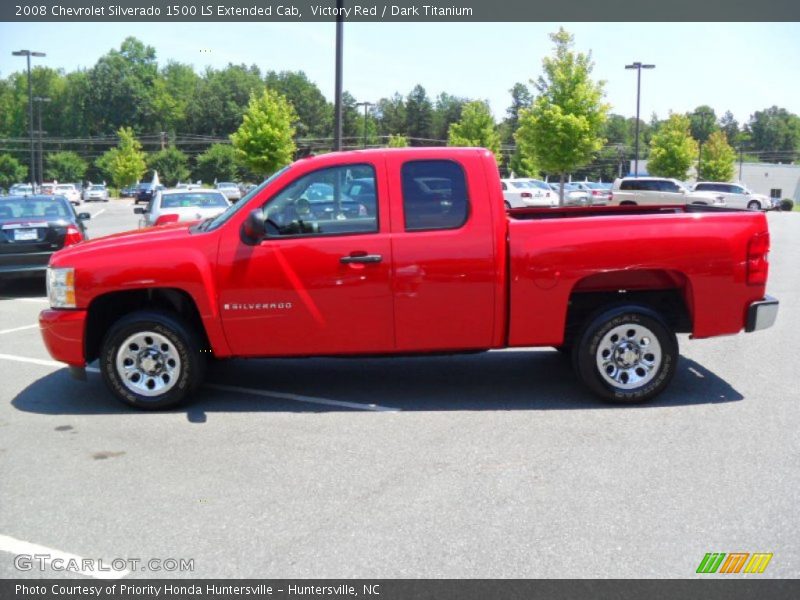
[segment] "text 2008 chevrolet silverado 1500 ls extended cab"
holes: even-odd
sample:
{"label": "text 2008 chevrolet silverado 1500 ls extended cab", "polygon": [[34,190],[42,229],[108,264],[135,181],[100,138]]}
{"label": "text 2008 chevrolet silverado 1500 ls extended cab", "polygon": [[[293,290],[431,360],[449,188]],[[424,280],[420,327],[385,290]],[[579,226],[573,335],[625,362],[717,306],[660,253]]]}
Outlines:
{"label": "text 2008 chevrolet silverado 1500 ls extended cab", "polygon": [[514,347],[551,346],[570,350],[576,374],[591,390],[608,399],[626,402],[646,400],[663,391],[675,371],[678,352],[675,332],[691,332],[697,339],[771,327],[777,313],[777,301],[765,296],[769,236],[764,214],[685,207],[626,207],[521,209],[505,212],[497,166],[490,152],[481,149],[419,148],[336,153],[301,160],[281,171],[217,218],[190,225],[178,224],[119,234],[77,245],[54,254],[47,274],[51,307],[40,314],[40,325],[48,351],[80,377],[86,364],[97,358],[106,384],[123,402],[145,409],[166,408],[186,398],[202,381],[206,357],[266,357],[445,353]]}

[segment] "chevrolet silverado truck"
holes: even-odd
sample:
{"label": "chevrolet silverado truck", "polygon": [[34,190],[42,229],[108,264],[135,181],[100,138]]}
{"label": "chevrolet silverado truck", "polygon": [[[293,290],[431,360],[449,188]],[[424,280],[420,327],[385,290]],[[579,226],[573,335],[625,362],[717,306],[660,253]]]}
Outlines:
{"label": "chevrolet silverado truck", "polygon": [[[600,397],[617,402],[643,402],[664,391],[675,372],[679,354],[676,332],[704,338],[769,328],[777,317],[778,301],[765,295],[768,270],[769,234],[764,214],[693,206],[644,206],[505,209],[497,165],[490,151],[473,148],[414,148],[334,153],[303,159],[280,171],[217,217],[196,222],[164,225],[85,242],[57,252],[50,261],[47,282],[51,307],[40,314],[41,331],[50,354],[85,380],[85,366],[96,359],[107,387],[122,401],[140,409],[163,409],[185,400],[201,385],[207,361],[213,358],[402,355],[456,353],[541,345],[569,352],[577,377]],[[353,181],[369,181],[375,197],[347,196]]]}

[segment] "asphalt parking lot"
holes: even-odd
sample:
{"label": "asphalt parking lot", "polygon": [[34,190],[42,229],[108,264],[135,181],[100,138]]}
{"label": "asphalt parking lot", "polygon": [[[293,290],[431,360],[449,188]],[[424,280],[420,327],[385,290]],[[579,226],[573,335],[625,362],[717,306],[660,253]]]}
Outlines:
{"label": "asphalt parking lot", "polygon": [[[182,410],[155,414],[135,412],[114,401],[95,371],[86,382],[75,381],[47,355],[36,326],[38,312],[46,306],[43,284],[34,280],[0,287],[0,577],[83,577],[79,574],[16,570],[13,556],[32,550],[95,559],[194,559],[194,571],[153,572],[130,569],[116,573],[128,577],[415,577],[522,578],[691,577],[706,552],[770,552],[775,557],[761,577],[800,577],[800,387],[797,383],[800,318],[800,213],[769,214],[773,244],[769,292],[782,300],[777,326],[764,332],[697,342],[681,337],[682,360],[671,388],[653,403],[635,407],[608,406],[580,388],[560,354],[548,349],[494,352],[468,356],[361,360],[330,359],[234,361],[215,367],[196,401]],[[96,215],[88,224],[92,237],[137,226],[129,200],[82,207]]]}

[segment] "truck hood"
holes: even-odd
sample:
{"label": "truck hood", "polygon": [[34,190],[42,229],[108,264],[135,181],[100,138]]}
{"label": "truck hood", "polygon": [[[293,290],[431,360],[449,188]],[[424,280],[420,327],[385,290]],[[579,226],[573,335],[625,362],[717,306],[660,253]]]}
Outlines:
{"label": "truck hood", "polygon": [[136,246],[140,261],[144,255],[153,256],[153,252],[164,246],[171,246],[192,235],[189,230],[189,224],[182,222],[162,226],[129,231],[115,234],[79,243],[54,253],[50,261],[50,266],[61,266],[70,267],[83,258],[103,254],[119,254],[125,251],[129,246]]}

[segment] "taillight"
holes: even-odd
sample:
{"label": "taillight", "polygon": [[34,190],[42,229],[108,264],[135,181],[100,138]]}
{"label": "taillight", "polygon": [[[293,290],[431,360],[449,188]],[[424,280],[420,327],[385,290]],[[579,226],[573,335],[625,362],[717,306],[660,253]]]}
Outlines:
{"label": "taillight", "polygon": [[597,190],[593,190],[592,193],[593,196],[597,196],[601,195],[601,192]]}
{"label": "taillight", "polygon": [[76,244],[80,242],[84,239],[82,234],[78,228],[73,225],[68,225],[66,231],[64,242],[64,247]]}
{"label": "taillight", "polygon": [[748,285],[765,285],[767,281],[768,271],[768,256],[770,243],[769,232],[762,232],[754,235],[750,240],[748,244],[747,259],[747,271],[746,280]]}
{"label": "taillight", "polygon": [[531,198],[533,197],[531,193],[529,192],[521,192],[520,197],[523,198]]}
{"label": "taillight", "polygon": [[170,223],[178,222],[180,216],[176,214],[166,214],[159,217],[155,222],[155,226],[164,225]]}

